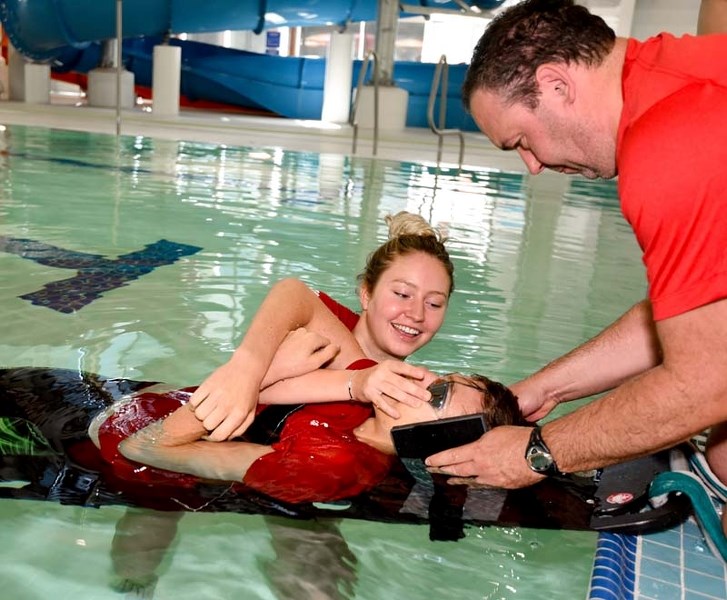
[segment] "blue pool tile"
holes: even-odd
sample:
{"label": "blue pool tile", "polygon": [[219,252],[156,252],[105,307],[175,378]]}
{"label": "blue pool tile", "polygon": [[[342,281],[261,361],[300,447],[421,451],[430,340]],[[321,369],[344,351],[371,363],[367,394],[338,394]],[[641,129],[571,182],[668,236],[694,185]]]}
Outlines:
{"label": "blue pool tile", "polygon": [[724,600],[724,596],[714,597],[716,596],[711,596],[692,591],[686,590],[684,595],[683,600]]}
{"label": "blue pool tile", "polygon": [[[589,600],[624,600],[624,597],[621,593],[620,589],[614,589],[611,587],[600,587],[600,582],[594,582],[594,583],[589,596]],[[633,596],[629,596],[630,599]]]}
{"label": "blue pool tile", "polygon": [[684,554],[684,567],[689,570],[715,577],[725,577],[725,562],[711,554],[709,550],[705,548],[705,551],[697,552],[686,551]]}
{"label": "blue pool tile", "polygon": [[662,600],[678,600],[682,597],[680,585],[676,585],[642,575],[639,580],[639,598],[654,598]]}
{"label": "blue pool tile", "polygon": [[[697,525],[692,521],[688,521],[680,526],[666,532],[641,537],[641,557],[639,561],[640,577],[636,586],[636,600],[727,600],[727,569],[724,561],[711,553]],[[673,548],[661,542],[665,541],[673,542],[677,538],[680,542]]]}
{"label": "blue pool tile", "polygon": [[124,286],[161,266],[172,264],[182,257],[191,255],[201,251],[201,247],[173,242],[164,239],[148,244],[141,250],[130,252],[111,260],[101,255],[73,251],[35,240],[0,236],[0,252],[12,253],[45,266],[62,269],[76,269],[76,276],[47,283],[39,290],[19,296],[35,305],[47,307],[62,313],[73,313],[101,297],[103,293]]}
{"label": "blue pool tile", "polygon": [[678,586],[681,584],[681,574],[677,565],[670,564],[652,559],[644,556],[641,561],[641,573],[642,577],[650,577],[654,579]]}
{"label": "blue pool tile", "polygon": [[681,552],[679,548],[673,546],[655,542],[648,538],[643,540],[642,547],[642,554],[650,558],[674,565],[679,565],[681,558]]}
{"label": "blue pool tile", "polygon": [[588,600],[634,600],[635,573],[633,568],[636,554],[637,537],[608,533],[602,533],[599,537],[596,550]]}
{"label": "blue pool tile", "polygon": [[727,598],[727,586],[724,577],[713,577],[692,571],[686,570],[684,576],[686,589],[697,592],[720,599]]}
{"label": "blue pool tile", "polygon": [[643,538],[649,540],[677,548],[681,548],[682,536],[679,528],[677,528],[649,534]]}

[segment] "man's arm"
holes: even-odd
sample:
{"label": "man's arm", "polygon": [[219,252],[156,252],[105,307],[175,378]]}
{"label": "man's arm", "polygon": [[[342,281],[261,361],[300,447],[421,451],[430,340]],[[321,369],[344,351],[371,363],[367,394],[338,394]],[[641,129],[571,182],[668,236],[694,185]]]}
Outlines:
{"label": "man's arm", "polygon": [[[582,471],[630,459],[666,448],[684,440],[710,426],[727,420],[727,301],[721,300],[657,323],[657,331],[663,352],[663,362],[635,377],[601,398],[543,426],[542,434],[560,469],[566,472]],[[474,476],[479,483],[511,488],[529,485],[542,478],[527,467],[523,456],[530,429],[513,427],[499,427],[487,433],[475,443],[441,453],[426,460],[429,465],[442,468],[446,473],[467,477]]]}
{"label": "man's arm", "polygon": [[661,350],[649,302],[645,300],[637,304],[597,336],[523,380],[510,386],[511,390],[518,397],[521,409],[525,417],[533,422],[547,415],[558,403],[586,397],[612,389],[627,380],[659,363],[661,359]]}
{"label": "man's arm", "polygon": [[697,34],[727,33],[727,0],[702,0],[699,11],[697,27]]}
{"label": "man's arm", "polygon": [[[543,427],[546,442],[562,449],[564,463],[561,467],[567,471],[576,471],[617,462],[667,448],[727,419],[727,298],[656,323],[664,354],[661,364],[621,386],[610,394]],[[556,458],[559,451],[551,448]]]}

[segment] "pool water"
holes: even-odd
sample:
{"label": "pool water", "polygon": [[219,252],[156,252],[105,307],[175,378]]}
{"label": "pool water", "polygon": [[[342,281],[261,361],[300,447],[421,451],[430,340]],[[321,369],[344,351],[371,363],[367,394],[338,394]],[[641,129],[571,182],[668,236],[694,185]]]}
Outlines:
{"label": "pool water", "polygon": [[[598,332],[646,292],[635,240],[619,213],[615,184],[549,174],[537,177],[485,168],[457,171],[424,164],[153,139],[9,126],[0,130],[0,366],[48,366],[87,370],[109,376],[164,381],[180,386],[197,384],[229,357],[272,282],[294,275],[356,309],[355,278],[370,251],[386,238],[385,215],[403,210],[415,211],[448,230],[450,251],[456,266],[456,288],[445,325],[435,340],[411,359],[437,371],[477,371],[506,383],[515,381]],[[492,527],[467,529],[465,538],[456,542],[430,542],[427,527],[346,520],[312,523],[234,514],[187,513],[157,572],[159,580],[136,598],[352,598],[569,599],[586,597],[596,541],[596,533]],[[123,507],[79,508],[51,502],[0,500],[0,578],[7,598],[116,598],[111,556],[115,528],[125,512]]]}

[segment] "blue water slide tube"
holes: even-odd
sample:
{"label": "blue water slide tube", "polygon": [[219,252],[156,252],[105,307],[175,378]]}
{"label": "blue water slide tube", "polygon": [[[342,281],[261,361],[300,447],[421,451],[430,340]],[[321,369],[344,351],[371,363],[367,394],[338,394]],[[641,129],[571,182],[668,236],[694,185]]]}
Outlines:
{"label": "blue water slide tube", "polygon": [[[151,60],[153,47],[169,34],[212,32],[226,30],[252,30],[258,32],[271,27],[323,25],[375,20],[377,1],[370,0],[207,0],[203,3],[193,0],[123,0],[123,56],[126,67],[134,73],[136,84],[151,86]],[[172,38],[170,43],[182,46],[181,92],[191,100],[202,99],[245,107],[263,109],[291,118],[320,119],[325,65],[324,60],[270,56],[193,42],[184,42]],[[0,0],[0,16],[7,36],[18,51],[32,60],[51,62],[55,70],[86,72],[98,65],[101,53],[99,42],[116,37],[116,2],[112,0]],[[419,63],[395,63],[393,77],[395,82],[410,93],[407,126],[426,127],[426,105],[435,65]],[[465,65],[452,65],[449,74],[447,127],[476,128],[462,109],[459,92],[465,69]],[[411,4],[418,4],[428,9],[457,9],[459,4],[446,0],[412,0]],[[499,7],[505,0],[474,0],[469,3],[485,10]],[[357,80],[360,63],[355,63],[353,81]]]}
{"label": "blue water slide tube", "polygon": [[[172,38],[168,43],[182,48],[180,92],[191,101],[205,100],[243,108],[269,111],[288,118],[305,119],[321,119],[326,62],[322,59],[295,57],[282,57],[226,48],[209,44]],[[436,64],[400,61],[394,64],[393,77],[396,85],[409,92],[406,126],[411,127],[427,127],[427,104]],[[146,37],[123,41],[123,55],[126,68],[134,73],[135,83],[140,86],[152,87],[153,47],[162,42],[162,38]],[[447,101],[446,127],[473,130],[477,129],[471,117],[463,110],[460,91],[467,65],[459,64],[449,66]],[[85,74],[97,66],[101,55],[101,44],[92,44],[64,69]],[[352,86],[357,82],[363,62],[354,60]],[[433,115],[439,117],[439,95]]]}
{"label": "blue water slide tube", "polygon": [[[268,28],[288,26],[333,25],[344,25],[350,22],[375,20],[377,4],[376,0],[204,0],[123,0],[123,38],[184,33],[213,32],[227,30],[252,30],[258,32]],[[82,48],[89,42],[106,40],[116,37],[116,2],[112,0],[1,0],[0,15],[7,35],[15,48],[24,55],[35,60],[53,60],[71,48]],[[458,3],[446,0],[414,0],[411,2],[427,8],[456,9]],[[474,0],[471,4],[483,9],[498,7],[505,0]]]}

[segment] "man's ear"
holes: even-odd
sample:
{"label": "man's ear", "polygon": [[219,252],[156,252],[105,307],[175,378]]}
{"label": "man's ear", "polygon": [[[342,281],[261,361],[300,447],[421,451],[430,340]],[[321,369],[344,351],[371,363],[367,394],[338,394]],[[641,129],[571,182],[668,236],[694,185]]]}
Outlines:
{"label": "man's ear", "polygon": [[575,83],[567,66],[555,63],[547,63],[537,67],[535,75],[538,84],[541,97],[569,103],[573,102],[575,98]]}

